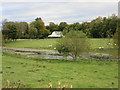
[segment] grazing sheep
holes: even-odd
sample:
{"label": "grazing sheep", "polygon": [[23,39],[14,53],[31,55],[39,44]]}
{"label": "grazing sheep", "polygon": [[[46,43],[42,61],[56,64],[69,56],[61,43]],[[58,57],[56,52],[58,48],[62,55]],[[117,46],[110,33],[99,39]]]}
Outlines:
{"label": "grazing sheep", "polygon": [[103,47],[99,47],[100,50],[103,50],[105,48]]}

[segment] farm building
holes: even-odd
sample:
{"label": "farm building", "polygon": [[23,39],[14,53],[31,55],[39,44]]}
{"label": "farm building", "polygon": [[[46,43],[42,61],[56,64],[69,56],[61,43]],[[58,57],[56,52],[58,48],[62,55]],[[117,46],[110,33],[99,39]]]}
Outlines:
{"label": "farm building", "polygon": [[59,37],[63,37],[63,35],[61,31],[54,31],[54,33],[53,31],[51,35],[48,35],[48,37],[59,38]]}

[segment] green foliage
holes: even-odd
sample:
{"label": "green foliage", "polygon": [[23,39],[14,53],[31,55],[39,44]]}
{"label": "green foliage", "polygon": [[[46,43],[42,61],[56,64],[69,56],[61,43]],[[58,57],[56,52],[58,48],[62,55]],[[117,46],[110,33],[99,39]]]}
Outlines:
{"label": "green foliage", "polygon": [[46,26],[45,26],[43,21],[41,20],[34,21],[30,23],[30,24],[29,26],[27,22],[7,22],[5,19],[3,22],[3,31],[2,29],[3,35],[3,41],[5,42],[10,40],[11,39],[29,39],[30,37],[30,39],[45,38],[50,34],[50,31],[46,29]]}
{"label": "green foliage", "polygon": [[42,31],[42,34],[44,38],[48,38],[47,37],[51,32],[48,30],[46,29]]}
{"label": "green foliage", "polygon": [[67,34],[66,35],[66,36],[59,40],[57,46],[57,50],[61,53],[65,53],[66,55],[66,53],[74,58],[72,59],[75,60],[77,59],[77,55],[78,56],[82,53],[88,51],[88,49],[89,49],[87,45],[90,45],[85,41],[87,40],[86,35],[82,32],[78,31],[80,32],[76,31],[71,31]]}
{"label": "green foliage", "polygon": [[58,27],[59,29],[59,31],[63,31],[66,26],[67,26],[69,25],[65,22],[61,22]]}
{"label": "green foliage", "polygon": [[[50,22],[49,25],[45,26],[44,23],[41,18],[36,19],[36,21],[31,22],[30,25],[26,22],[7,22],[7,20],[5,20],[1,23],[3,23],[3,29],[2,31],[4,32],[3,39],[5,42],[9,39],[10,40],[8,37],[9,37],[8,33],[11,28],[16,27],[16,31],[10,31],[11,34],[14,32],[14,35],[12,35],[12,39],[13,38],[20,39],[26,39],[33,38],[37,39],[41,38],[45,38],[54,31],[63,31],[63,33],[65,36],[68,32],[73,31],[82,31],[88,36],[86,37],[95,38],[111,38],[116,32],[117,27],[117,23],[120,22],[120,20],[114,13],[113,15],[108,17],[109,18],[104,17],[100,17],[99,15],[99,17],[95,19],[90,22],[86,22],[80,23],[77,22],[72,24],[67,24],[67,22],[60,22],[60,24],[59,25],[54,23],[55,22]],[[18,36],[13,37],[15,35],[15,33],[17,33],[16,35]],[[12,25],[13,27],[10,26]],[[5,34],[6,32],[6,36]],[[33,32],[33,36],[32,34]],[[5,30],[7,31],[4,31]]]}
{"label": "green foliage", "polygon": [[29,32],[29,38],[32,39],[38,38],[37,37],[37,29],[33,27],[30,27]]}
{"label": "green foliage", "polygon": [[17,28],[14,23],[6,23],[8,24],[4,27],[7,29],[2,30],[3,38],[5,39],[2,39],[6,41],[9,40],[13,40],[13,41],[17,39]]}
{"label": "green foliage", "polygon": [[49,30],[50,30],[50,32],[56,31],[59,30],[58,27],[58,25],[53,22],[50,22],[48,26],[45,27]]}
{"label": "green foliage", "polygon": [[116,32],[113,36],[113,44],[114,48],[120,49],[120,41],[119,43],[120,37],[120,17],[117,25],[117,29]]}
{"label": "green foliage", "polygon": [[[43,32],[45,31],[46,28],[43,21],[42,20],[37,20],[37,21],[35,21],[30,24],[30,28],[36,28],[37,32],[36,38],[43,38],[43,35],[42,34],[44,34]],[[46,34],[46,33],[45,34]]]}
{"label": "green foliage", "polygon": [[28,23],[26,22],[16,22],[17,32],[18,38],[22,39],[26,38],[30,38],[28,36],[29,31],[27,30],[29,30]]}
{"label": "green foliage", "polygon": [[99,17],[95,19],[90,22],[84,22],[80,24],[81,23],[75,23],[68,25],[63,29],[63,33],[64,35],[68,33],[68,32],[73,30],[74,31],[83,31],[88,37],[95,38],[108,38],[109,37],[110,38],[115,34],[117,26],[117,21],[118,23],[120,19],[114,14],[113,15],[108,17],[109,18],[103,17],[103,18],[99,16]]}
{"label": "green foliage", "polygon": [[82,26],[78,23],[74,23],[69,25],[68,25],[63,29],[63,33],[64,35],[68,33],[70,31],[80,31],[81,27]]}
{"label": "green foliage", "polygon": [[90,28],[87,32],[89,33],[89,37],[98,38],[108,38],[106,37],[111,38],[113,36],[116,31],[117,25],[117,23],[119,19],[117,17],[117,15],[116,17],[113,13],[113,15],[107,18],[105,17],[101,18],[103,17],[99,17],[91,21],[90,26]]}

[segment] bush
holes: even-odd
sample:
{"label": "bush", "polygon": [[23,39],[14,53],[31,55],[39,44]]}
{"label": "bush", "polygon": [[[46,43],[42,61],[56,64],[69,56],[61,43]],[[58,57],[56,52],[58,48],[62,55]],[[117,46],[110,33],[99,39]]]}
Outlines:
{"label": "bush", "polygon": [[57,46],[56,50],[57,49],[59,53],[70,55],[73,59],[75,61],[77,59],[77,55],[78,56],[82,53],[88,51],[89,47],[88,49],[89,44],[85,41],[87,41],[87,37],[86,36],[83,32],[77,31],[71,31],[67,34],[65,34],[67,35],[59,40],[58,41],[56,48]]}

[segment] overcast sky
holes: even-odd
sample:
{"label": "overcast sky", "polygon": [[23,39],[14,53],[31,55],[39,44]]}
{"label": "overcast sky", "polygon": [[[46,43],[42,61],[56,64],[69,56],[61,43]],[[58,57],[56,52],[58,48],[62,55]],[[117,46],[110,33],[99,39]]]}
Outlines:
{"label": "overcast sky", "polygon": [[[2,19],[8,19],[8,21],[23,21],[30,22],[34,21],[36,17],[41,17],[43,21],[44,21],[46,25],[50,22],[55,22],[53,23],[59,24],[61,22],[65,22],[69,23],[80,22],[91,21],[91,20],[96,18],[96,17],[100,16],[104,17],[105,16],[107,17],[113,14],[113,13],[117,15],[118,11],[118,0],[97,0],[89,0],[89,3],[88,0],[53,0],[29,0],[29,3],[28,0],[10,0],[13,2],[11,2],[8,0],[2,0],[2,5],[1,3],[2,10],[0,7],[0,11],[2,11]],[[20,2],[21,1],[23,2]]]}

